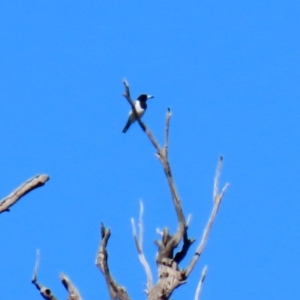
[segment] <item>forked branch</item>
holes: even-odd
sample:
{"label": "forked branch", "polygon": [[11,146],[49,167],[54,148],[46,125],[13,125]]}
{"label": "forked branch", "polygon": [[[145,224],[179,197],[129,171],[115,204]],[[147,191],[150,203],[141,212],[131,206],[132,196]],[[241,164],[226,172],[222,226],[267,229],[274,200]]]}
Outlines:
{"label": "forked branch", "polygon": [[121,286],[115,281],[111,275],[109,270],[108,263],[107,245],[110,235],[110,230],[105,228],[104,224],[101,224],[101,240],[97,254],[96,259],[96,264],[103,274],[104,275],[109,292],[111,300],[128,300],[130,299],[127,293],[125,288]]}

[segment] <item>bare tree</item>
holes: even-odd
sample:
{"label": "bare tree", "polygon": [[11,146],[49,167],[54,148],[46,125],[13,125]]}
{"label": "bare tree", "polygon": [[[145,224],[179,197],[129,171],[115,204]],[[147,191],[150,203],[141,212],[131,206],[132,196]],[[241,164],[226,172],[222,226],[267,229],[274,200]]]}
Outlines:
{"label": "bare tree", "polygon": [[[160,145],[150,130],[139,117],[135,109],[134,103],[130,95],[130,91],[128,83],[124,80],[125,91],[124,95],[131,107],[141,128],[145,133],[154,147],[156,152],[156,156],[162,165],[167,181],[172,198],[174,208],[177,219],[177,231],[172,235],[168,228],[164,228],[162,232],[158,232],[161,236],[160,240],[154,241],[158,248],[156,258],[156,262],[158,274],[158,281],[154,284],[152,273],[143,251],[143,205],[141,202],[140,211],[140,216],[138,225],[139,231],[137,232],[135,221],[131,220],[132,224],[134,240],[140,261],[145,270],[147,279],[146,294],[148,300],[166,300],[170,298],[174,290],[186,282],[203,252],[205,246],[214,221],[225,193],[229,186],[228,182],[219,192],[219,181],[223,159],[222,155],[219,159],[214,180],[213,191],[213,205],[211,214],[209,218],[201,239],[188,265],[184,268],[180,267],[180,263],[186,257],[191,246],[196,241],[188,236],[188,230],[190,223],[190,216],[186,220],[179,195],[174,181],[168,156],[169,144],[169,133],[170,121],[172,114],[169,108],[166,115],[164,146]],[[109,269],[108,263],[107,244],[111,234],[110,230],[101,223],[101,239],[96,258],[96,264],[101,271],[105,279],[111,300],[129,300],[130,298],[125,288],[118,284],[114,279]],[[34,189],[43,185],[49,179],[49,175],[37,175],[24,183],[4,199],[0,201],[0,213],[7,211],[23,196]],[[32,281],[35,287],[39,290],[42,297],[47,300],[57,300],[50,289],[37,281],[40,258],[39,252],[37,252],[36,264],[34,270]],[[68,300],[80,300],[82,299],[76,287],[66,275],[61,273],[60,276],[61,281],[68,293]],[[195,300],[199,300],[202,287],[207,271],[206,265],[202,272],[195,294]],[[176,250],[181,241],[182,243],[181,249]]]}
{"label": "bare tree", "polygon": [[[150,130],[138,116],[132,99],[130,95],[130,91],[128,83],[124,80],[125,91],[124,96],[130,104],[140,126],[145,133],[156,150],[156,155],[162,166],[166,177],[172,198],[178,224],[176,232],[172,235],[166,227],[161,233],[161,239],[155,242],[158,248],[158,252],[156,256],[156,261],[158,272],[158,282],[154,285],[152,274],[142,249],[142,235],[143,231],[142,216],[143,207],[141,206],[140,220],[139,224],[140,230],[139,238],[137,235],[135,225],[133,219],[132,222],[134,239],[140,260],[145,270],[147,277],[147,288],[146,292],[148,300],[165,300],[169,299],[174,290],[186,282],[204,249],[211,229],[224,195],[230,184],[226,184],[220,192],[219,189],[219,181],[221,169],[223,161],[223,157],[221,156],[218,163],[213,188],[213,206],[212,211],[206,226],[201,240],[190,262],[186,268],[180,268],[179,265],[186,256],[190,247],[195,241],[188,236],[189,218],[186,222],[181,202],[173,177],[170,164],[168,157],[169,139],[169,130],[171,115],[170,109],[167,110],[165,126],[165,137],[164,146],[160,145]],[[124,287],[117,284],[109,272],[106,247],[110,234],[110,230],[105,228],[102,223],[101,230],[101,241],[96,260],[96,263],[102,272],[105,278],[111,299],[115,300],[120,299],[125,300],[130,299]],[[207,270],[207,266],[203,270],[195,295],[195,300],[199,299],[202,286]],[[183,246],[176,253],[176,249],[181,241]]]}

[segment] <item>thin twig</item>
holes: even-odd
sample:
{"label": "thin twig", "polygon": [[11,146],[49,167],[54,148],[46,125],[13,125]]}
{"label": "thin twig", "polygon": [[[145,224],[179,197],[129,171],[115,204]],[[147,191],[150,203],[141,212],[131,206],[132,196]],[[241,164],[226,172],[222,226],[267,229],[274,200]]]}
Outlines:
{"label": "thin twig", "polygon": [[169,140],[169,126],[172,113],[171,112],[170,108],[168,108],[166,116],[165,134],[165,154],[167,158],[168,156]]}
{"label": "thin twig", "polygon": [[192,216],[193,215],[189,214],[186,221],[186,226],[189,227],[191,223],[192,220]]}
{"label": "thin twig", "polygon": [[147,278],[147,288],[146,293],[147,295],[152,288],[153,286],[153,278],[151,270],[149,265],[143,252],[143,222],[142,218],[143,212],[143,204],[141,200],[140,202],[140,208],[139,225],[138,223],[139,228],[139,232],[138,236],[137,233],[135,223],[133,218],[131,219],[133,234],[136,247],[138,252],[138,256],[140,261],[144,268]]}
{"label": "thin twig", "polygon": [[68,277],[68,276],[62,273],[60,274],[60,278],[62,282],[62,283],[68,292],[69,294],[68,300],[82,300],[82,299],[78,290]]}
{"label": "thin twig", "polygon": [[202,289],[203,283],[206,277],[207,271],[207,266],[205,266],[202,271],[201,277],[197,286],[196,292],[195,295],[195,300],[200,300],[200,296]]}
{"label": "thin twig", "polygon": [[40,254],[39,249],[37,249],[36,256],[36,261],[33,275],[32,280],[32,282],[36,282],[37,280],[37,276],[39,268],[40,260]]}
{"label": "thin twig", "polygon": [[218,193],[219,187],[218,185],[219,181],[221,164],[224,158],[220,157],[214,181],[214,203],[212,211],[205,229],[203,235],[202,239],[197,249],[195,254],[192,259],[187,269],[186,270],[186,276],[190,276],[189,275],[195,266],[199,258],[203,251],[207,241],[210,232],[217,213],[221,203],[224,195],[229,186],[229,183],[226,183],[220,194]]}
{"label": "thin twig", "polygon": [[144,208],[143,203],[140,199],[140,206],[139,223],[138,225],[139,229],[139,243],[141,246],[141,248],[142,250],[143,240],[144,229],[143,224],[143,216]]}
{"label": "thin twig", "polygon": [[0,201],[0,213],[4,212],[5,211],[9,211],[10,207],[14,205],[20,198],[24,196],[31,191],[39,187],[44,185],[49,179],[49,176],[45,174],[41,174],[43,175],[37,175],[31,178],[24,183],[16,189],[8,196]]}
{"label": "thin twig", "polygon": [[215,179],[214,179],[213,196],[213,201],[216,202],[218,198],[219,192],[219,183],[220,177],[223,161],[223,156],[220,156],[216,170]]}
{"label": "thin twig", "polygon": [[40,255],[39,250],[37,250],[36,261],[33,276],[31,281],[40,292],[41,296],[46,300],[57,300],[57,299],[52,293],[50,289],[39,283],[38,284],[37,277],[38,272],[39,268],[40,260]]}
{"label": "thin twig", "polygon": [[213,209],[206,227],[204,231],[202,239],[198,247],[196,252],[191,261],[186,271],[187,278],[195,266],[199,258],[203,251],[206,244],[207,240],[208,237],[217,212],[219,208],[220,202],[214,204]]}

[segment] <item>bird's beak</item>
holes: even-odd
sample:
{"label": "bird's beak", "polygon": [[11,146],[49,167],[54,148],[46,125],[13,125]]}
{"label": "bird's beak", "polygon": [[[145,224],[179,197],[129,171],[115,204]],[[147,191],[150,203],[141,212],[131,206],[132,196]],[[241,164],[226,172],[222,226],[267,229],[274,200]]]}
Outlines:
{"label": "bird's beak", "polygon": [[147,95],[147,100],[153,98],[155,97],[151,95]]}

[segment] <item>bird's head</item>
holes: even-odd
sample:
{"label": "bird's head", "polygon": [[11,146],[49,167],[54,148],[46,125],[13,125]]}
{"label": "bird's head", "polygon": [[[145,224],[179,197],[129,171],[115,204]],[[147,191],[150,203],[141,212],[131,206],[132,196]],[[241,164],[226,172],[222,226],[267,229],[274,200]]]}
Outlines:
{"label": "bird's head", "polygon": [[138,98],[137,100],[142,101],[140,102],[145,102],[150,99],[153,98],[154,98],[154,96],[145,94],[141,94]]}

